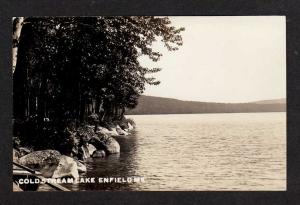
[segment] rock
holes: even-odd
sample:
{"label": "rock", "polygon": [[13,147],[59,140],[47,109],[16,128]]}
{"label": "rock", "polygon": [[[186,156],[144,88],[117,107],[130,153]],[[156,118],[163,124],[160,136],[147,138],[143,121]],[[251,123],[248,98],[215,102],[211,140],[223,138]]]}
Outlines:
{"label": "rock", "polygon": [[100,134],[98,133],[105,135],[114,136],[118,136],[119,134],[116,129],[116,127],[110,127],[110,130],[106,128],[102,127],[98,127],[97,132],[95,133]]}
{"label": "rock", "polygon": [[107,136],[109,135],[105,135],[98,133],[98,136],[95,136],[90,139],[89,143],[95,146],[97,150],[104,150],[102,149],[106,150],[105,149],[104,143],[100,140],[102,137],[103,136]]}
{"label": "rock", "polygon": [[118,135],[122,135],[126,136],[129,134],[127,132],[122,129],[119,125],[116,126],[116,130],[118,134]]}
{"label": "rock", "polygon": [[78,168],[76,161],[73,158],[63,155],[60,157],[59,163],[52,176],[52,178],[53,178],[72,177],[76,179],[79,177]]}
{"label": "rock", "polygon": [[117,136],[120,134],[117,132],[117,128],[115,127],[111,127],[111,131],[110,132],[111,134],[109,135],[113,136]]}
{"label": "rock", "polygon": [[78,171],[79,173],[86,172],[87,171],[87,167],[82,163],[77,160],[75,160],[77,164]]}
{"label": "rock", "polygon": [[118,153],[120,152],[120,146],[118,142],[112,137],[108,137],[106,138],[105,138],[102,140],[104,143],[106,149],[109,154]]}
{"label": "rock", "polygon": [[106,156],[105,151],[103,150],[98,150],[94,151],[94,153],[92,155],[93,158],[102,158]]}
{"label": "rock", "polygon": [[20,153],[15,149],[13,149],[13,162],[18,162],[19,161]]}
{"label": "rock", "polygon": [[129,131],[134,129],[134,128],[128,121],[128,129]]}
{"label": "rock", "polygon": [[92,144],[88,144],[87,146],[90,157],[94,152],[95,151],[96,151],[95,145],[94,147]]}
{"label": "rock", "polygon": [[83,160],[88,158],[91,157],[91,156],[96,149],[94,145],[88,143],[86,144],[81,146],[79,152],[80,150],[81,156],[81,157]]}
{"label": "rock", "polygon": [[61,155],[58,151],[54,150],[43,150],[39,151],[35,151],[31,153],[20,158],[19,159],[19,163],[23,165],[33,169],[40,172],[45,177],[51,177],[58,178],[67,176],[78,177],[78,172],[84,172],[86,171],[86,167],[85,165],[70,157],[63,155]]}
{"label": "rock", "polygon": [[110,134],[111,130],[110,132],[107,128],[99,126],[97,129],[96,133],[104,134],[105,135]]}
{"label": "rock", "polygon": [[20,157],[24,156],[32,152],[33,152],[33,150],[25,147],[21,147],[19,148],[20,156]]}
{"label": "rock", "polygon": [[39,151],[35,151],[20,158],[19,159],[19,163],[23,165],[38,171],[48,166],[50,166],[49,167],[58,165],[61,154],[58,151],[54,150],[43,150]]}
{"label": "rock", "polygon": [[98,135],[96,138],[96,136],[91,139],[90,142],[92,144],[98,149],[96,150],[105,150],[107,154],[119,153],[120,151],[120,146],[118,142],[112,137],[107,135]]}
{"label": "rock", "polygon": [[119,125],[122,130],[128,130],[128,125],[125,123],[120,123]]}
{"label": "rock", "polygon": [[96,136],[92,138],[91,139],[89,143],[93,144],[97,149],[98,150],[105,150],[107,154],[119,153],[120,151],[120,146],[118,142],[112,137],[107,135],[103,135],[99,134],[96,138]]}

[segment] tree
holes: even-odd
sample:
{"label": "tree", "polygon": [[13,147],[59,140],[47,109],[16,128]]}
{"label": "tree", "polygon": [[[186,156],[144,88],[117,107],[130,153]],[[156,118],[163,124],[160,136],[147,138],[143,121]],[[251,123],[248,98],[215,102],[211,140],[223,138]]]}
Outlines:
{"label": "tree", "polygon": [[34,133],[37,139],[45,135],[45,125],[50,126],[53,133],[58,132],[66,127],[69,122],[86,123],[88,115],[97,114],[102,121],[111,121],[121,119],[126,108],[134,108],[137,104],[137,99],[143,92],[146,84],[156,85],[160,82],[148,75],[160,71],[160,68],[146,68],[141,66],[138,60],[138,56],[145,55],[154,61],[158,61],[162,55],[151,48],[152,43],[159,38],[169,51],[177,50],[182,43],[180,32],[185,29],[172,27],[168,17],[144,17],[68,17],[24,18],[22,30],[19,40],[17,61],[14,76],[14,118],[25,121],[30,119],[35,122]]}
{"label": "tree", "polygon": [[14,72],[16,64],[18,48],[19,40],[23,24],[24,18],[25,17],[14,17],[13,20],[13,35],[12,37],[13,41],[12,58],[13,60],[12,65],[13,72]]}

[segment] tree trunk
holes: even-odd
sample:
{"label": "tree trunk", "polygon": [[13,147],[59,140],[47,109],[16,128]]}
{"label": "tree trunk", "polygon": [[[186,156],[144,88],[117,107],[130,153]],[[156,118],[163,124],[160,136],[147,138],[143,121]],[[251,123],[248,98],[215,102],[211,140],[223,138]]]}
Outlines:
{"label": "tree trunk", "polygon": [[125,107],[122,107],[121,109],[121,113],[119,117],[119,120],[122,120],[124,116],[125,112]]}
{"label": "tree trunk", "polygon": [[13,41],[12,58],[13,59],[12,66],[12,72],[16,71],[15,70],[17,60],[17,56],[19,40],[22,28],[23,27],[24,17],[17,17],[13,18],[13,26],[14,24],[13,33]]}

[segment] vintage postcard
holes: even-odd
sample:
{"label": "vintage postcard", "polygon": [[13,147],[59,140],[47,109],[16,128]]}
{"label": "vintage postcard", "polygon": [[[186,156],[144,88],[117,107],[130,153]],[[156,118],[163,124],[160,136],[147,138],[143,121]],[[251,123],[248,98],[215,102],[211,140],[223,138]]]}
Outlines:
{"label": "vintage postcard", "polygon": [[12,54],[13,64],[13,191],[212,191],[286,191],[286,173],[286,20],[284,16],[115,16],[67,17],[16,17],[12,18],[13,30]]}

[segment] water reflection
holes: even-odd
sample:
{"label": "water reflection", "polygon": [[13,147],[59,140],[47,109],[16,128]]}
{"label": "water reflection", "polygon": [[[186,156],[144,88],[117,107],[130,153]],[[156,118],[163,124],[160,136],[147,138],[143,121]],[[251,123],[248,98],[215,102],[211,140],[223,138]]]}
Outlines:
{"label": "water reflection", "polygon": [[[137,136],[133,131],[132,135],[115,137],[115,138],[119,143],[121,148],[121,152],[117,154],[113,154],[108,156],[104,158],[99,158],[89,159],[86,163],[87,169],[87,173],[81,175],[80,177],[85,177],[89,178],[93,177],[97,178],[99,177],[103,178],[108,177],[131,177],[138,176],[137,172],[136,152],[137,148],[136,143]],[[65,186],[72,190],[130,190],[134,189],[135,184],[129,183],[97,183],[89,183],[69,184]]]}

